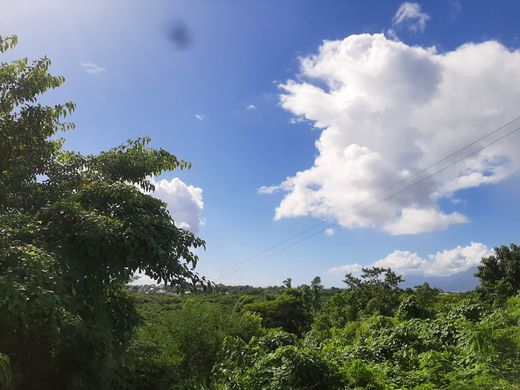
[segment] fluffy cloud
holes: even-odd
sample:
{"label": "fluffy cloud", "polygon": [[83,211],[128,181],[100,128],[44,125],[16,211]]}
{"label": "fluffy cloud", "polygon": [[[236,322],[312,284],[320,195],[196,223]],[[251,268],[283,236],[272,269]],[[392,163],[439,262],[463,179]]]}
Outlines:
{"label": "fluffy cloud", "polygon": [[[317,54],[302,59],[298,81],[290,80],[280,86],[283,91],[280,97],[281,106],[298,118],[311,122],[321,133],[316,143],[317,153],[313,166],[285,179],[280,185],[260,187],[260,193],[285,192],[285,196],[276,209],[275,219],[308,216],[335,221],[345,227],[379,227],[392,234],[413,234],[447,228],[450,224],[467,223],[469,218],[457,212],[447,213],[440,208],[439,201],[444,198],[452,198],[457,191],[503,180],[520,166],[518,137],[510,137],[507,142],[497,143],[429,178],[427,174],[454,161],[454,157],[424,173],[419,184],[407,189],[404,185],[396,186],[390,193],[384,191],[469,143],[517,115],[520,104],[520,51],[512,51],[495,41],[464,45],[450,52],[440,53],[434,48],[413,47],[387,38],[381,34],[362,34],[335,41],[324,41]],[[471,147],[478,148],[484,145],[482,140]]]}
{"label": "fluffy cloud", "polygon": [[468,270],[480,264],[482,257],[486,257],[492,254],[492,251],[486,245],[479,243],[471,243],[471,245],[464,247],[459,246],[453,249],[440,252],[437,252],[434,256],[430,256],[426,264],[425,273],[426,275],[439,276],[448,276]]}
{"label": "fluffy cloud", "polygon": [[459,223],[464,223],[468,222],[468,218],[459,213],[455,212],[447,214],[440,212],[432,207],[433,208],[426,209],[402,208],[400,217],[394,221],[387,224],[385,228],[393,234],[397,235],[404,234],[413,234],[417,232],[421,232],[446,229],[450,224]]}
{"label": "fluffy cloud", "polygon": [[206,115],[204,114],[198,113],[194,115],[196,119],[200,120],[198,121],[203,121],[206,117]]}
{"label": "fluffy cloud", "polygon": [[426,26],[427,21],[431,18],[429,15],[421,11],[421,6],[416,3],[406,2],[401,4],[392,21],[394,29],[401,27],[406,28],[414,32],[423,32]]}
{"label": "fluffy cloud", "polygon": [[89,62],[82,62],[81,65],[87,74],[97,75],[106,71],[107,69],[98,65],[91,61],[87,61]]}
{"label": "fluffy cloud", "polygon": [[191,231],[197,233],[204,222],[202,215],[203,207],[204,207],[202,194],[203,189],[186,184],[177,178],[170,180],[156,180],[152,179],[151,182],[155,187],[155,191],[151,195],[164,201],[167,205],[168,210],[173,218],[177,226]]}
{"label": "fluffy cloud", "polygon": [[388,255],[384,258],[374,263],[373,266],[381,267],[386,268],[390,268],[397,272],[404,274],[416,273],[420,271],[426,262],[420,256],[415,253],[412,253],[408,251],[402,251],[396,250]]}
{"label": "fluffy cloud", "polygon": [[[371,266],[390,268],[400,274],[407,275],[436,276],[447,277],[462,272],[467,271],[479,265],[482,258],[490,255],[493,253],[485,244],[472,242],[470,245],[464,247],[458,246],[453,249],[438,252],[425,258],[420,257],[417,253],[396,250],[388,255],[384,258],[373,263]],[[346,273],[359,271],[362,267],[357,263],[333,267],[328,270],[329,273]]]}

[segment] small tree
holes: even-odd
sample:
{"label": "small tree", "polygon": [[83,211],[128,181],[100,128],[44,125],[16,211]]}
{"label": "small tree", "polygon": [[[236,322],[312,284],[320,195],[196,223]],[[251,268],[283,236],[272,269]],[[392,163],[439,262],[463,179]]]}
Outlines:
{"label": "small tree", "polygon": [[259,314],[262,318],[264,326],[268,328],[276,328],[280,327],[286,331],[297,335],[301,335],[309,329],[311,324],[312,318],[302,298],[301,293],[298,289],[291,289],[279,293],[274,300],[269,300],[247,304],[243,308],[251,312]]}
{"label": "small tree", "polygon": [[398,275],[389,268],[372,267],[370,268],[363,268],[361,278],[356,277],[351,274],[346,274],[344,282],[347,284],[347,290],[333,296],[325,303],[316,317],[313,327],[319,330],[327,330],[333,327],[343,327],[347,322],[357,320],[362,316],[377,313],[387,316],[393,315],[400,302],[399,297],[403,290],[398,286],[404,281],[402,277]]}
{"label": "small tree", "polygon": [[321,295],[324,287],[321,282],[321,278],[319,276],[315,276],[311,282],[311,288],[313,295],[313,309],[315,313],[320,307],[321,305]]}
{"label": "small tree", "polygon": [[494,249],[494,254],[488,257],[482,258],[482,265],[479,266],[475,276],[480,279],[480,285],[477,289],[480,296],[489,301],[503,302],[507,298],[516,295],[520,289],[520,246],[511,243],[509,247],[503,245]]}

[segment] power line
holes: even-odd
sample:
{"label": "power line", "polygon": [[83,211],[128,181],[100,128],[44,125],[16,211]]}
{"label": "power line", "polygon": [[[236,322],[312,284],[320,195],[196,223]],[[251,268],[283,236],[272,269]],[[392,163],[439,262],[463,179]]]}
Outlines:
{"label": "power line", "polygon": [[[436,165],[451,158],[481,141],[495,134],[520,119],[520,115],[505,124],[489,132],[467,145],[455,151],[439,160],[420,170],[408,177],[401,180],[369,197],[369,198],[354,205],[353,208],[357,207],[386,192],[418,176],[432,168]],[[271,246],[253,255],[243,259],[220,271],[223,272],[232,269],[241,264],[245,263],[286,243],[314,229],[327,223],[327,221],[321,221]]]}
{"label": "power line", "polygon": [[[422,169],[414,174],[378,192],[369,198],[353,206],[351,210],[366,203],[377,196],[389,191],[397,186],[414,178],[425,172],[436,165],[447,160],[465,150],[502,130],[511,124],[520,120],[519,116],[496,129],[482,136],[476,140],[439,160]],[[520,126],[495,140],[481,147],[444,167],[414,182],[398,191],[391,194],[360,210],[353,212],[352,210],[349,216],[353,216],[397,195],[414,186],[445,170],[471,156],[496,143],[518,131]],[[227,276],[234,274],[257,263],[273,256],[289,248],[330,228],[339,225],[335,222],[329,224],[323,228],[313,232],[294,242],[288,245],[284,246],[278,250],[260,258],[255,261],[224,275]],[[292,240],[311,230],[326,223],[322,221],[276,244],[225,269],[223,271],[228,270],[255,258]],[[222,276],[216,279],[222,279]]]}
{"label": "power line", "polygon": [[[397,195],[412,187],[445,170],[471,156],[496,143],[519,130],[519,127],[490,143],[466,155],[452,163],[428,175],[404,188],[362,209],[351,214],[350,216],[355,215]],[[258,263],[269,258],[290,248],[322,232],[331,227],[337,226],[339,222],[334,222],[319,230],[307,235],[300,239],[278,250],[260,258],[255,261],[244,266],[223,276],[229,276]],[[218,279],[222,279],[222,275],[221,277]]]}

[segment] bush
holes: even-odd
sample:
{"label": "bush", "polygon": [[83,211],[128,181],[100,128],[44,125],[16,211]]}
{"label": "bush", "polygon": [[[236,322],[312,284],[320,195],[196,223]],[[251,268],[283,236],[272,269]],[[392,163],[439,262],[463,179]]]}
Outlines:
{"label": "bush", "polygon": [[248,311],[259,314],[263,320],[263,325],[268,328],[281,328],[287,332],[301,335],[310,329],[312,321],[312,316],[301,295],[299,290],[295,289],[289,289],[277,295],[275,299],[271,300],[247,304],[243,307]]}
{"label": "bush", "polygon": [[139,328],[133,340],[132,346],[126,354],[132,363],[132,370],[137,376],[141,372],[153,371],[164,372],[169,367],[168,375],[175,384],[179,379],[186,380],[197,380],[203,383],[209,381],[211,370],[216,361],[224,340],[228,336],[234,336],[246,342],[254,336],[262,334],[261,320],[258,316],[248,312],[234,311],[232,307],[196,301],[188,298],[182,305],[155,311],[148,308],[145,312],[147,317],[143,326]]}
{"label": "bush", "polygon": [[264,389],[275,390],[306,389],[329,389],[342,388],[343,383],[338,370],[332,365],[328,363],[318,351],[308,348],[303,348],[293,344],[295,340],[293,335],[278,331],[270,331],[266,336],[252,339],[249,343],[244,343],[240,340],[228,338],[224,344],[221,361],[213,370],[214,381],[218,389]]}

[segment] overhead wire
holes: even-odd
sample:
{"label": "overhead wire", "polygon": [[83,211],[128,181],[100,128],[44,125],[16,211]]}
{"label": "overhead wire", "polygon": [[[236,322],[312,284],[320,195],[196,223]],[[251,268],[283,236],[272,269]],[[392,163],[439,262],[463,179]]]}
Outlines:
{"label": "overhead wire", "polygon": [[[353,212],[353,210],[378,196],[388,192],[398,186],[419,176],[440,163],[444,162],[484,140],[496,134],[510,125],[520,120],[520,115],[505,124],[487,133],[470,143],[422,169],[407,177],[378,192],[367,199],[352,206],[349,217],[350,217],[375,206],[380,203],[393,197],[443,171],[471,156],[496,143],[518,131],[520,127],[516,128],[495,140],[483,146],[442,168],[414,182],[400,190],[381,199],[360,210]],[[220,273],[233,269],[242,264],[249,263],[233,271],[219,276],[217,280],[229,276],[269,258],[290,248],[328,229],[338,225],[338,222],[328,223],[325,221],[321,221],[275,244],[220,271]],[[314,231],[302,238],[291,243],[252,262],[248,263],[250,261],[281,246],[310,231]],[[312,230],[327,223],[326,226],[316,231]]]}

